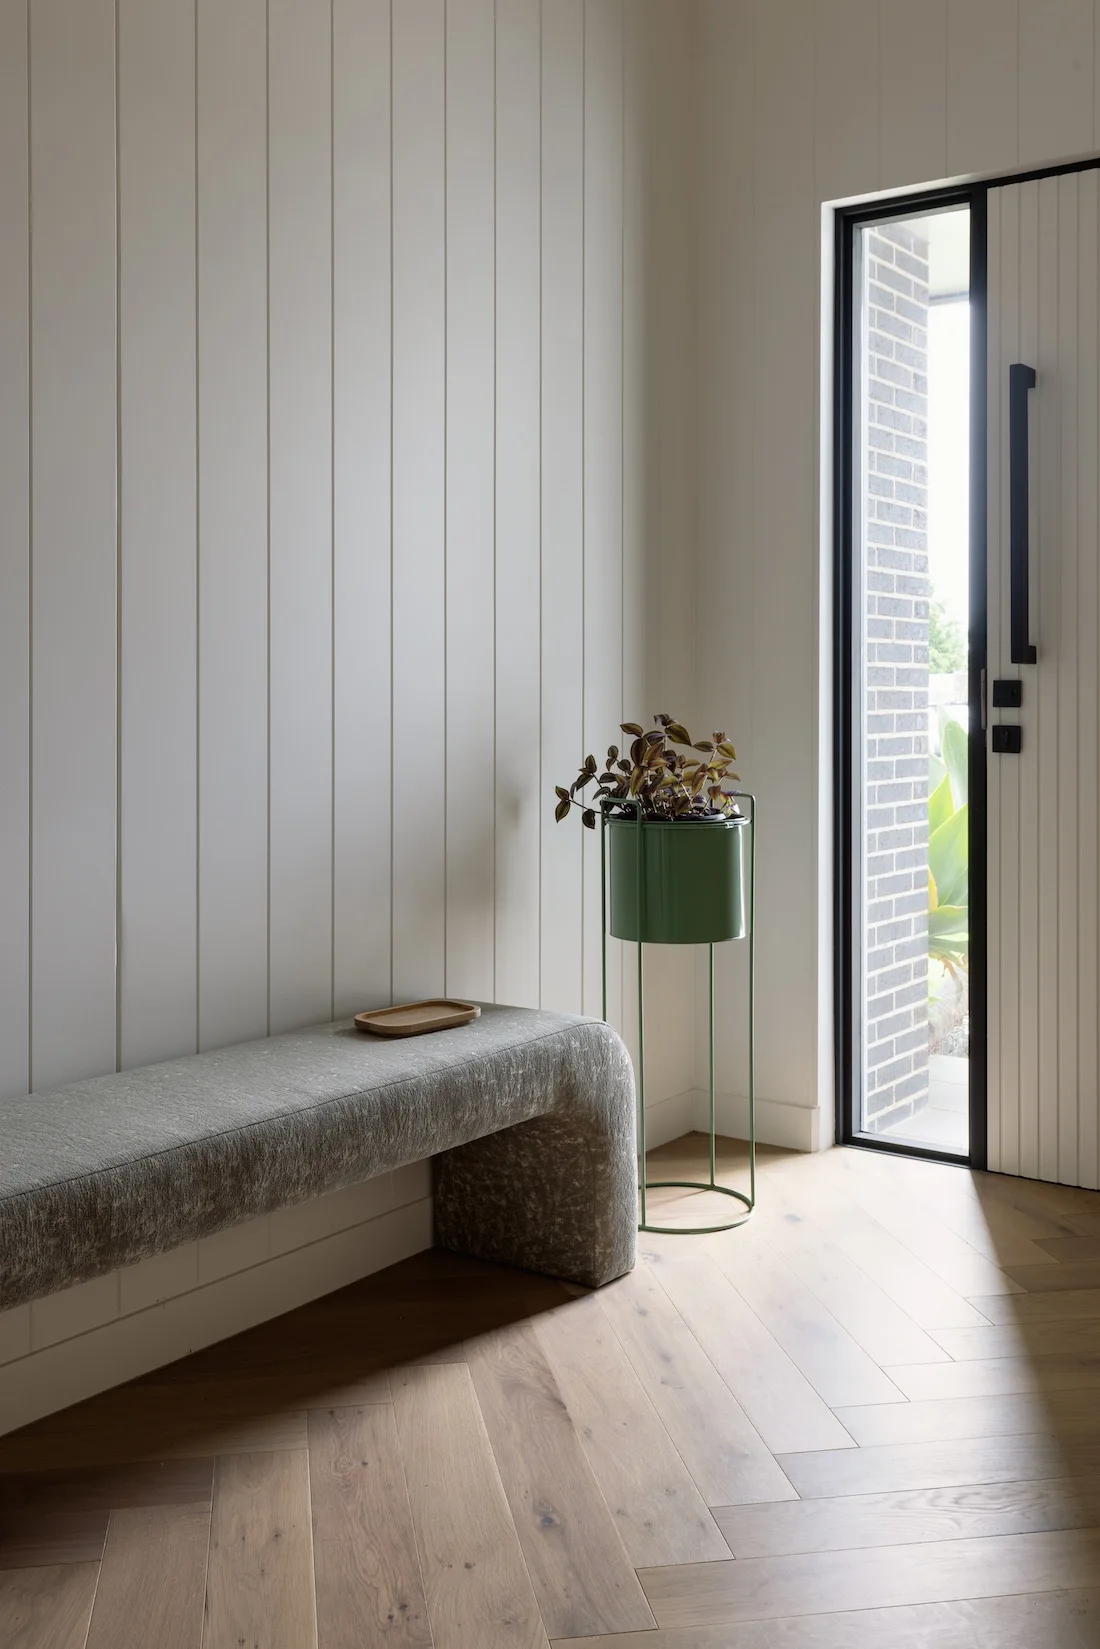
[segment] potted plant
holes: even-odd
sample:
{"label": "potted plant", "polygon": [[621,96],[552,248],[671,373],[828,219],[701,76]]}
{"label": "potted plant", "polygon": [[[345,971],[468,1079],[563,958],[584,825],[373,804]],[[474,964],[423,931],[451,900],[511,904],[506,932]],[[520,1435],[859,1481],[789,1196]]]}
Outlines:
{"label": "potted plant", "polygon": [[584,826],[594,830],[600,812],[607,834],[611,934],[619,939],[666,944],[714,943],[745,936],[743,831],[746,821],[727,782],[738,777],[730,771],[736,751],[723,732],[695,742],[684,726],[669,715],[658,714],[650,731],[633,722],[621,726],[632,741],[624,754],[611,744],[603,772],[594,756],[588,755],[570,787],[556,786],[556,818],[560,823],[578,808]]}

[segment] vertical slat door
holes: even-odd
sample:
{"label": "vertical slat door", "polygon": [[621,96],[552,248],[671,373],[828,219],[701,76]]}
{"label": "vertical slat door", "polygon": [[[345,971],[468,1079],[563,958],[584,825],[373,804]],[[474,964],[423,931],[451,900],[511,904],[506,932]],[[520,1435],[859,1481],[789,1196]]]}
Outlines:
{"label": "vertical slat door", "polygon": [[[989,881],[989,1167],[1000,1172],[1094,1188],[1098,1185],[1098,930],[1096,906],[1100,836],[1097,826],[1098,746],[1097,653],[1100,640],[1097,503],[1100,261],[1097,172],[1089,171],[998,188],[990,191],[988,315]],[[1028,491],[1030,638],[1037,652],[1035,664],[1012,662],[1011,631],[1009,368],[1017,361],[1035,369],[1038,381],[1029,394]],[[994,683],[1006,680],[1023,683],[1020,709],[994,707]],[[1021,728],[1020,753],[998,753],[991,730],[998,725]]]}

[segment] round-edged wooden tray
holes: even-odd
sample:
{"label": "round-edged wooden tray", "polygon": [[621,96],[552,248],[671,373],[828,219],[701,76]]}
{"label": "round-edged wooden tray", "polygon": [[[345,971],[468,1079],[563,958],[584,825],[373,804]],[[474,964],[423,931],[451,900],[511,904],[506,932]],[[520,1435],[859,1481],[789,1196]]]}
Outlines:
{"label": "round-edged wooden tray", "polygon": [[480,1016],[480,1007],[475,1004],[455,999],[440,998],[421,1001],[357,1014],[353,1020],[357,1029],[377,1035],[392,1037],[407,1037],[469,1024]]}

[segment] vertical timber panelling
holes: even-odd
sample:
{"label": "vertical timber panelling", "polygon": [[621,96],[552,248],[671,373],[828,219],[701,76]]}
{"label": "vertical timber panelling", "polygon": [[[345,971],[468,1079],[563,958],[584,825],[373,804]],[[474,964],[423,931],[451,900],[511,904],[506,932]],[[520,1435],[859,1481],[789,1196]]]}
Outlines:
{"label": "vertical timber panelling", "polygon": [[390,0],[336,0],[333,13],[333,289],[334,715],[333,932],[334,1012],[339,1016],[391,1000],[390,806],[391,633],[390,628],[391,533],[390,494],[391,461]]}
{"label": "vertical timber panelling", "polygon": [[[583,621],[584,569],[583,424],[584,0],[554,0],[542,9],[542,475],[541,652],[542,674],[542,769],[540,786],[543,809],[554,785],[570,782],[582,757],[584,678]],[[578,1013],[582,1002],[581,840],[575,819],[555,825],[552,820],[544,827],[541,875],[541,1000],[543,1007]]]}
{"label": "vertical timber panelling", "polygon": [[757,648],[753,680],[751,787],[762,792],[762,823],[758,861],[758,1081],[760,1094],[783,1102],[804,1103],[815,1087],[816,1025],[810,1014],[791,1017],[790,1002],[812,1000],[815,952],[809,915],[814,905],[815,831],[805,777],[815,769],[815,725],[798,711],[813,703],[817,615],[814,582],[805,576],[805,547],[814,541],[816,417],[813,393],[791,397],[788,387],[797,362],[815,358],[819,263],[812,254],[820,221],[814,189],[814,40],[802,22],[799,0],[758,0],[755,16],[758,90],[755,142],[754,235],[756,323],[761,342],[755,362],[753,449],[755,471],[753,538],[769,570],[755,585],[753,619],[760,637],[783,637],[783,645]]}
{"label": "vertical timber panelling", "polygon": [[[623,535],[622,463],[623,455],[623,355],[622,316],[623,248],[623,0],[587,0],[585,15],[584,334],[584,484],[585,577],[583,747],[603,762],[609,742],[621,743]],[[584,1013],[601,1014],[600,831],[584,831]],[[618,946],[610,945],[609,967],[619,968]],[[617,992],[609,976],[609,1005]]]}
{"label": "vertical timber panelling", "polygon": [[1094,51],[1093,32],[1093,0],[1019,0],[1019,162],[1028,168],[1084,154],[1092,148]]}
{"label": "vertical timber panelling", "polygon": [[1016,164],[1018,145],[1018,0],[947,0],[947,173],[951,176],[1012,166]]}
{"label": "vertical timber panelling", "polygon": [[[990,812],[991,966],[990,1165],[1003,1172],[1094,1188],[1097,1180],[1097,822],[1096,634],[1098,593],[1096,481],[1099,227],[1096,173],[1088,172],[999,188],[991,192],[990,349],[990,673],[1019,674],[1024,683],[1023,708],[996,716],[1024,728],[1020,756],[991,756]],[[1037,649],[1036,665],[1021,672],[1010,663],[1005,441],[1008,366],[1016,360],[1035,366],[1038,381],[1031,395],[1031,638]]]}
{"label": "vertical timber panelling", "polygon": [[496,11],[496,129],[495,404],[496,408],[495,539],[496,766],[495,782],[495,999],[531,1007],[539,1003],[541,842],[548,817],[542,790],[540,758],[540,425],[541,385],[540,8],[538,0],[498,0]]}
{"label": "vertical timber panelling", "polygon": [[[751,554],[755,485],[752,399],[738,393],[738,385],[752,381],[756,370],[755,259],[735,254],[747,226],[751,239],[754,207],[754,0],[707,0],[707,16],[721,43],[719,52],[704,54],[703,137],[700,161],[708,208],[702,215],[700,255],[700,335],[717,368],[700,379],[698,427],[704,479],[699,500],[701,542],[729,544],[731,553],[708,561],[698,569],[699,698],[701,707],[724,717],[738,753],[737,769],[750,789],[754,771],[753,682],[757,638],[753,612],[756,577]],[[732,1009],[719,1015],[715,1050],[724,1091],[745,1092],[746,1016]],[[715,956],[717,1000],[724,1004],[743,1004],[748,983],[745,945],[720,945]],[[699,1045],[702,1050],[707,1006],[705,973],[698,971]],[[728,63],[732,77],[724,97],[718,95],[718,82]]]}
{"label": "vertical timber panelling", "polygon": [[206,1049],[267,1033],[268,863],[268,706],[267,155],[266,0],[197,0],[198,282],[199,656],[199,1044]]}
{"label": "vertical timber panelling", "polygon": [[[1077,803],[1081,821],[1096,820],[1100,806],[1100,730],[1097,634],[1100,630],[1100,515],[1098,511],[1097,466],[1100,450],[1100,217],[1098,210],[1098,174],[1094,171],[1080,175],[1078,225],[1079,260],[1077,363],[1078,380],[1077,409],[1079,429],[1076,503],[1080,551],[1075,625],[1078,668],[1078,748],[1068,758],[1077,764]],[[1079,835],[1076,873],[1079,973],[1076,1065],[1078,1085],[1078,1183],[1094,1190],[1098,1184],[1098,1135],[1100,1131],[1100,1068],[1098,1064],[1098,1014],[1093,1006],[1100,1001],[1100,972],[1098,968],[1098,843],[1084,828]]]}
{"label": "vertical timber panelling", "polygon": [[331,22],[328,0],[271,0],[269,7],[269,109],[270,751],[270,1029],[276,1031],[328,1018],[332,1008],[332,740],[331,145]]}
{"label": "vertical timber panelling", "polygon": [[[989,1103],[987,1119],[987,1155],[990,1168],[999,1167],[1004,1153],[1004,1085],[1009,1065],[1002,1047],[1005,1019],[1002,979],[1002,885],[1005,872],[1000,824],[1001,786],[1005,764],[987,763],[987,1088],[989,1095],[1001,1095],[1001,1103]],[[986,527],[987,547],[1001,542],[1003,501],[1007,486],[1004,458],[1007,434],[1002,403],[1000,321],[1002,302],[1002,191],[991,191],[987,202],[987,351],[986,384],[987,428]],[[986,577],[988,658],[1000,656],[1005,619],[999,580]]]}
{"label": "vertical timber panelling", "polygon": [[[1059,758],[1058,743],[1060,673],[1050,666],[1059,658],[1061,557],[1037,553],[1031,557],[1032,591],[1032,633],[1042,644],[1042,661],[1035,683],[1038,715],[1029,717],[1035,735],[1027,742],[1037,746],[1035,764],[1021,771],[1021,782],[1034,781],[1025,798],[1025,819],[1034,797],[1033,822],[1023,874],[1034,912],[1036,989],[1020,1003],[1025,1014],[1030,1003],[1038,1004],[1037,1049],[1033,1098],[1038,1149],[1028,1171],[1041,1178],[1057,1178],[1059,1053],[1057,1015],[1058,987],[1058,845]],[[1037,262],[1037,341],[1032,353],[1020,356],[1035,365],[1046,392],[1033,395],[1037,443],[1031,544],[1062,544],[1060,456],[1062,442],[1061,389],[1058,376],[1059,242],[1059,181],[1049,177],[1037,183],[1038,217],[1027,244],[1027,260]],[[1072,424],[1067,423],[1066,436],[1073,439]]]}
{"label": "vertical timber panelling", "polygon": [[[277,1031],[367,1004],[436,990],[599,1011],[599,838],[552,821],[552,791],[589,746],[602,753],[624,713],[648,715],[653,684],[684,714],[694,674],[692,196],[684,181],[694,153],[690,17],[653,0],[401,0],[81,0],[0,0],[3,514],[1,1088],[14,1092]],[[652,1077],[689,1087],[690,1053],[663,1058],[655,1036]],[[620,961],[613,946],[611,1017],[621,1019]]]}
{"label": "vertical timber panelling", "polygon": [[196,753],[196,563],[197,559],[196,388],[195,8],[192,0],[120,0],[118,13],[119,199],[120,661],[120,974],[119,1061],[124,1068],[195,1051],[197,1042]]}
{"label": "vertical timber panelling", "polygon": [[[654,66],[650,45],[652,6],[649,0],[638,0],[624,9],[623,390],[623,543],[621,720],[646,714],[645,701],[651,677],[646,652],[649,607],[653,599],[646,576],[654,513],[654,467],[650,463],[656,382],[649,326],[655,276],[649,250],[653,229],[649,192],[655,163],[652,113]],[[608,1008],[636,1059],[637,992],[634,947],[612,945],[619,955],[621,1003]]]}
{"label": "vertical timber panelling", "polygon": [[33,521],[32,692],[32,1083],[42,1088],[116,1068],[116,557],[116,157],[115,16],[113,0],[36,0],[31,9],[32,367],[32,517]]}
{"label": "vertical timber panelling", "polygon": [[4,295],[0,310],[0,590],[0,833],[0,1098],[24,1092],[29,1085],[28,1025],[30,746],[30,435],[30,405],[28,12],[24,0],[2,0],[0,7],[0,292]]}
{"label": "vertical timber panelling", "polygon": [[[1053,1178],[1072,1185],[1078,1182],[1078,918],[1078,714],[1080,666],[1078,644],[1079,557],[1086,553],[1078,522],[1078,379],[1079,313],[1078,309],[1080,176],[1055,179],[1058,224],[1057,337],[1054,346],[1054,367],[1065,412],[1059,448],[1059,473],[1053,480],[1059,492],[1062,544],[1075,552],[1063,555],[1056,622],[1060,686],[1056,740],[1057,760],[1056,887],[1054,897],[1057,938],[1056,977],[1060,983],[1054,1007],[1057,1056],[1054,1101],[1056,1128]],[[1089,49],[1089,125],[1091,131],[1091,53]],[[1095,650],[1098,639],[1095,634],[1085,644]],[[1089,7],[1089,45],[1091,49],[1091,3]],[[1092,817],[1085,825],[1086,834],[1092,827]]]}
{"label": "vertical timber panelling", "polygon": [[815,7],[815,83],[828,95],[815,99],[814,157],[819,199],[830,199],[868,192],[877,187],[879,167],[880,86],[878,73],[880,29],[879,0],[832,0],[831,5]]}
{"label": "vertical timber panelling", "polygon": [[[646,241],[648,284],[645,345],[651,364],[647,472],[650,482],[643,562],[639,572],[647,594],[644,685],[640,682],[627,716],[647,720],[656,710],[684,717],[697,687],[695,542],[697,538],[695,467],[697,460],[694,388],[697,324],[695,303],[683,297],[693,290],[697,267],[694,171],[698,147],[695,132],[693,35],[684,30],[676,8],[657,0],[647,0],[645,48],[651,67],[647,108]],[[694,954],[681,947],[651,947],[644,958],[651,1033],[647,1047],[647,1091],[652,1101],[692,1087],[694,982]],[[624,948],[623,960],[629,971],[630,948]]]}
{"label": "vertical timber panelling", "polygon": [[946,62],[947,0],[923,0],[918,8],[908,0],[881,0],[879,19],[879,172],[886,188],[940,179],[946,172]]}
{"label": "vertical timber panelling", "polygon": [[404,0],[393,9],[393,592],[393,988],[398,1001],[443,990],[445,963],[445,480],[445,53],[443,0]]}
{"label": "vertical timber panelling", "polygon": [[495,654],[494,426],[495,20],[493,0],[448,0],[446,15],[446,821],[446,989],[461,996],[489,1000],[493,994],[494,882]]}

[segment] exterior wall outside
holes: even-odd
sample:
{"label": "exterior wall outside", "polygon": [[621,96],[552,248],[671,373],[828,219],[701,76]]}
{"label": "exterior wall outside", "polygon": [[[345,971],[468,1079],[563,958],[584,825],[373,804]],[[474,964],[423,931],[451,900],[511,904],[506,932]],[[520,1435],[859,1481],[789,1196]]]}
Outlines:
{"label": "exterior wall outside", "polygon": [[[819,1137],[832,1139],[832,689],[831,474],[833,217],[827,203],[955,179],[1023,170],[1093,153],[1100,147],[1100,7],[1087,0],[900,0],[698,0],[696,51],[699,81],[699,549],[696,568],[697,698],[703,721],[719,705],[736,735],[742,776],[761,797],[758,956],[758,1088],[765,1097],[826,1114]],[[719,1041],[719,1086],[743,1093],[744,1041],[732,1009]],[[740,985],[744,960],[732,954],[721,961],[721,989]]]}
{"label": "exterior wall outside", "polygon": [[866,969],[864,980],[864,1123],[872,1128],[893,1125],[919,1109],[928,1099],[928,759],[929,627],[927,375],[928,243],[902,224],[884,224],[865,238],[863,352],[866,365],[863,413],[863,651],[866,687],[863,886]]}

